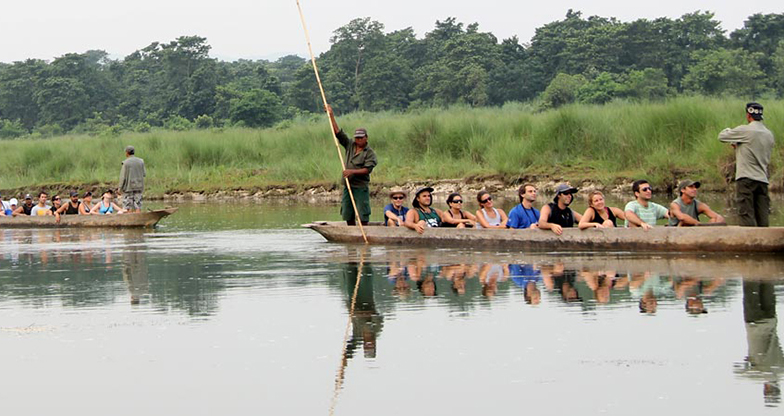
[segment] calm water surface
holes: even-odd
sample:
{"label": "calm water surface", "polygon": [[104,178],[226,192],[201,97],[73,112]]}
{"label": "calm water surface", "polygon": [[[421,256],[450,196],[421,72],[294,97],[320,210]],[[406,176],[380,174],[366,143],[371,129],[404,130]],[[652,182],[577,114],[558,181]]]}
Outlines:
{"label": "calm water surface", "polygon": [[624,253],[533,253],[474,250],[415,249],[331,244],[298,224],[318,219],[337,219],[334,205],[222,204],[187,204],[153,231],[0,230],[0,341],[4,346],[1,358],[0,402],[6,415],[191,414],[456,415],[567,414],[782,414],[781,391],[784,362],[777,319],[784,301],[784,258],[778,256],[649,255]]}

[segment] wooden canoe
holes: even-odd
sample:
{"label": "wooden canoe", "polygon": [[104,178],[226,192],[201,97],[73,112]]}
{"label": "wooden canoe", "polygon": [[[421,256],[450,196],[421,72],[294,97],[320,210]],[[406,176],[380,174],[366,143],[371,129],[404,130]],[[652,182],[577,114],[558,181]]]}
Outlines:
{"label": "wooden canoe", "polygon": [[14,217],[4,216],[0,217],[0,228],[118,228],[147,228],[152,227],[156,224],[163,218],[172,214],[178,210],[178,208],[168,208],[164,209],[138,213],[132,213],[101,215],[62,215],[60,223],[55,223],[55,216],[20,216]]}
{"label": "wooden canoe", "polygon": [[[784,227],[761,228],[732,226],[714,227],[656,227],[650,230],[618,228],[580,230],[576,228],[566,229],[560,237],[549,231],[539,230],[429,228],[421,235],[409,229],[372,225],[364,227],[370,244],[442,247],[501,248],[534,251],[559,251],[678,252],[784,253]],[[364,243],[359,227],[346,225],[342,222],[318,222],[302,225],[315,231],[331,242],[348,243]]]}

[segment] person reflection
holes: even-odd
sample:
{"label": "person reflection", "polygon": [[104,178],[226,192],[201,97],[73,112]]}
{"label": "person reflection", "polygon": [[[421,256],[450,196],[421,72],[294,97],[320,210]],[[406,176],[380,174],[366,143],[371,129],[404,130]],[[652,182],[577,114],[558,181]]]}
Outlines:
{"label": "person reflection", "polygon": [[377,312],[373,292],[373,274],[372,267],[367,264],[362,264],[361,278],[358,274],[360,265],[357,261],[353,260],[344,265],[344,280],[346,284],[346,304],[350,314],[351,310],[352,299],[356,289],[356,299],[354,305],[354,312],[351,317],[352,333],[351,338],[348,339],[345,359],[350,360],[357,349],[361,344],[366,358],[375,358],[377,353],[377,339],[383,327],[383,316]]}
{"label": "person reflection", "polygon": [[743,365],[735,370],[737,375],[763,382],[763,397],[766,404],[771,405],[778,405],[781,401],[780,377],[784,372],[784,357],[777,332],[776,300],[773,283],[743,279],[743,307],[748,347],[748,354]]}
{"label": "person reflection", "polygon": [[135,305],[140,304],[142,298],[149,293],[149,287],[148,270],[144,252],[137,249],[130,249],[123,254],[123,263],[122,274],[124,282],[127,284],[130,296],[130,304]]}
{"label": "person reflection", "polygon": [[428,297],[434,297],[437,295],[436,288],[436,284],[435,280],[440,271],[438,265],[427,265],[425,260],[424,255],[420,254],[415,258],[411,260],[407,266],[407,270],[411,281],[415,282],[418,289],[423,296]]}
{"label": "person reflection", "polygon": [[606,304],[610,302],[611,296],[611,291],[615,286],[617,274],[615,270],[597,271],[584,270],[580,272],[580,279],[584,281],[586,285],[592,292],[597,303]]}
{"label": "person reflection", "polygon": [[532,305],[537,305],[541,303],[541,293],[536,284],[541,281],[542,277],[539,269],[535,266],[531,264],[509,264],[509,272],[513,283],[523,289],[523,296],[525,303]]}
{"label": "person reflection", "polygon": [[577,292],[575,284],[576,280],[576,270],[566,270],[563,263],[557,263],[553,265],[542,265],[540,268],[543,283],[548,292],[557,291],[561,296],[562,300],[567,303],[576,302],[581,302],[582,300]]}
{"label": "person reflection", "polygon": [[507,264],[494,264],[484,263],[479,270],[479,279],[482,286],[482,295],[488,298],[494,297],[498,290],[498,282],[507,280],[509,273],[509,268]]}
{"label": "person reflection", "polygon": [[707,314],[708,312],[703,299],[704,295],[711,295],[716,289],[724,284],[724,279],[720,278],[705,280],[689,277],[678,277],[673,279],[673,288],[676,298],[681,299],[685,299],[685,309],[688,314],[693,315]]}
{"label": "person reflection", "polygon": [[387,279],[393,286],[393,293],[394,293],[401,298],[405,298],[410,294],[411,290],[407,268],[405,266],[402,261],[396,260],[392,260],[388,262],[387,271]]}
{"label": "person reflection", "polygon": [[456,264],[452,265],[449,265],[442,267],[441,276],[451,283],[452,291],[458,295],[465,295],[466,291],[466,279],[473,277],[477,272],[478,268],[475,264],[470,265],[464,264]]}

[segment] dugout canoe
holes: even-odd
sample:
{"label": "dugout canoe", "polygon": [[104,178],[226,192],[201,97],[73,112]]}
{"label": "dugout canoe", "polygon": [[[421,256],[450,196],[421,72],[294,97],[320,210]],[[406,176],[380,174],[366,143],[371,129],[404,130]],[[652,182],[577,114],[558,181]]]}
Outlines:
{"label": "dugout canoe", "polygon": [[60,223],[55,223],[55,216],[22,216],[12,217],[4,216],[0,217],[0,228],[147,228],[152,227],[165,217],[177,212],[178,208],[167,208],[165,209],[157,210],[139,213],[130,213],[103,215],[62,215]]}
{"label": "dugout canoe", "polygon": [[[369,244],[443,247],[495,248],[514,249],[533,251],[600,251],[665,252],[784,253],[784,227],[761,228],[732,226],[710,227],[656,227],[650,230],[620,228],[580,230],[576,228],[566,229],[560,237],[549,231],[541,230],[429,228],[421,235],[409,229],[374,225],[364,226]],[[315,222],[302,225],[319,233],[330,242],[347,243],[364,243],[359,227],[346,225],[342,222]]]}

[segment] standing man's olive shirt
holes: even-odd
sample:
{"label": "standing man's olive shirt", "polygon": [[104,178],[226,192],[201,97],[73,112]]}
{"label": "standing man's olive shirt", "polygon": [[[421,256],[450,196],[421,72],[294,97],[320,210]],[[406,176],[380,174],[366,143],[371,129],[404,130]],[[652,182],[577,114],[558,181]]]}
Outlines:
{"label": "standing man's olive shirt", "polygon": [[735,179],[747,178],[767,184],[769,183],[769,172],[768,167],[774,143],[774,136],[761,121],[753,121],[748,124],[723,130],[719,135],[719,141],[736,144],[736,172]]}
{"label": "standing man's olive shirt", "polygon": [[146,173],[144,162],[141,158],[131,155],[122,162],[122,166],[120,174],[120,181],[119,188],[123,193],[132,192],[142,192],[144,189],[144,180]]}
{"label": "standing man's olive shirt", "polygon": [[341,130],[336,135],[341,145],[346,149],[345,160],[345,169],[357,169],[368,168],[368,174],[354,174],[349,177],[349,182],[352,188],[359,188],[368,187],[370,180],[370,173],[377,164],[377,158],[375,153],[368,145],[357,154],[355,154],[356,146],[354,140],[348,138],[348,136]]}

